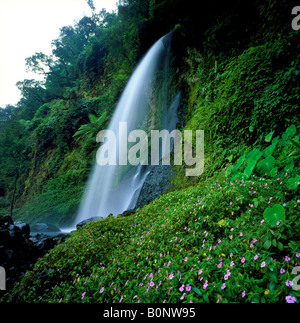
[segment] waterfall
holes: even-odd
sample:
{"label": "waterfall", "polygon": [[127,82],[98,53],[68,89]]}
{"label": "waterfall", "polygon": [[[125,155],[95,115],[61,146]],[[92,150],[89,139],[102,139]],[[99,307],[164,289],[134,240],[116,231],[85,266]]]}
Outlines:
{"label": "waterfall", "polygon": [[[176,125],[176,120],[177,108],[179,104],[179,94],[176,95],[172,102],[168,102],[168,71],[170,56],[171,32],[158,40],[149,50],[136,68],[124,90],[114,112],[108,128],[116,134],[117,151],[132,130],[139,129],[144,129],[147,133],[152,128],[174,130]],[[141,189],[146,178],[150,171],[150,166],[144,165],[131,166],[125,165],[107,165],[101,166],[96,162],[91,172],[80,208],[74,223],[93,217],[106,217],[111,213],[117,215],[129,209],[134,208]],[[119,133],[119,126],[120,122],[127,122],[127,133]],[[119,157],[117,153],[117,162]]]}

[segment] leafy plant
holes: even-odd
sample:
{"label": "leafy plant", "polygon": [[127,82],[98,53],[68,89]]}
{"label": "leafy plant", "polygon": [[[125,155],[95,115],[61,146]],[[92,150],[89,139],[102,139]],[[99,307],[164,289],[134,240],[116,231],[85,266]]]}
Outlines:
{"label": "leafy plant", "polygon": [[264,219],[272,226],[278,225],[276,224],[279,222],[281,222],[285,220],[285,211],[283,206],[278,204],[275,204],[271,207],[266,208],[263,214],[264,215]]}
{"label": "leafy plant", "polygon": [[89,114],[89,119],[90,123],[86,124],[80,126],[78,130],[73,136],[74,137],[82,136],[90,138],[95,137],[97,132],[99,132],[103,124],[106,122],[107,118],[107,113],[105,110],[99,118],[92,114]]}

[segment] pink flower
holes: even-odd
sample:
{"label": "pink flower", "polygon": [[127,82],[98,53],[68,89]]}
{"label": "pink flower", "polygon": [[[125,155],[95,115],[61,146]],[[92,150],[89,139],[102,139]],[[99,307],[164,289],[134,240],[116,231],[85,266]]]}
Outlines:
{"label": "pink flower", "polygon": [[245,259],[244,256],[241,260],[242,263],[245,263]]}
{"label": "pink flower", "polygon": [[191,289],[191,287],[188,283],[186,286],[186,291],[190,291]]}
{"label": "pink flower", "polygon": [[103,293],[104,289],[104,287],[103,287],[100,289],[100,293]]}
{"label": "pink flower", "polygon": [[255,255],[254,258],[254,260],[257,260],[258,256],[259,255]]}
{"label": "pink flower", "polygon": [[264,260],[261,264],[261,268],[265,267],[266,263]]}
{"label": "pink flower", "polygon": [[281,275],[282,274],[286,271],[282,268],[280,270]]}
{"label": "pink flower", "polygon": [[288,280],[287,280],[285,284],[287,285],[285,286],[293,286],[293,282]]}
{"label": "pink flower", "polygon": [[296,298],[291,296],[286,296],[286,299],[287,303],[295,303],[296,302]]}
{"label": "pink flower", "polygon": [[81,299],[84,299],[86,293],[85,291],[82,295]]}
{"label": "pink flower", "polygon": [[222,284],[221,288],[223,291],[226,287],[226,284],[224,282],[223,285]]}
{"label": "pink flower", "polygon": [[206,280],[203,286],[203,289],[206,289],[208,285],[208,281]]}
{"label": "pink flower", "polygon": [[179,289],[180,292],[183,292],[184,290],[184,285],[182,285]]}

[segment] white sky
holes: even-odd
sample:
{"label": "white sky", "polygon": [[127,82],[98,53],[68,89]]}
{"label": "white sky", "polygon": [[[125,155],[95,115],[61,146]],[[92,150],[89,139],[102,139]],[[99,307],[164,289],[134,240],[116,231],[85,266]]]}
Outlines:
{"label": "white sky", "polygon": [[[38,75],[25,72],[25,58],[31,56],[36,52],[42,52],[46,54],[51,54],[51,41],[59,37],[59,28],[69,25],[73,25],[75,19],[79,19],[86,15],[91,16],[91,11],[85,0],[0,0],[0,107],[4,108],[8,104],[16,104],[20,98],[20,93],[15,84],[19,81],[26,79],[37,79]],[[117,0],[94,0],[97,14],[103,8],[110,12],[116,9]]]}

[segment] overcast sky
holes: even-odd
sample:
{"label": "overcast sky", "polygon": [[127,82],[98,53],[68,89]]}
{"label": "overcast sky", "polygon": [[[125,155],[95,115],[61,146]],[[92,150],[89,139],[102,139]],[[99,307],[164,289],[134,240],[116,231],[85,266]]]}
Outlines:
{"label": "overcast sky", "polygon": [[[19,81],[26,79],[31,79],[39,77],[34,74],[26,73],[25,68],[25,58],[31,56],[36,52],[51,53],[51,41],[58,38],[59,34],[59,28],[69,25],[73,25],[74,19],[79,19],[85,15],[91,15],[91,11],[85,0],[0,0],[0,107],[4,108],[8,104],[16,104],[20,98],[20,93],[15,84]],[[94,0],[94,4],[98,13],[104,7],[108,11],[116,10],[116,6],[117,0]]]}

